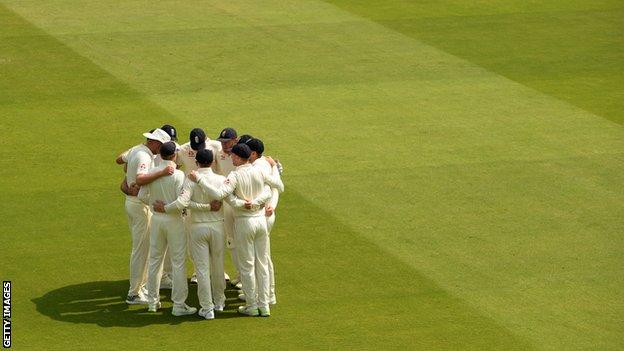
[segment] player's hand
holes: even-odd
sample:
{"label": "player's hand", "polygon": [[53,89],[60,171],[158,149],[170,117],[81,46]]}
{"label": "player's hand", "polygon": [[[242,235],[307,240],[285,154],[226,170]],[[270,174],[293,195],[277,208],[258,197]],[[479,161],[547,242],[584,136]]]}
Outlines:
{"label": "player's hand", "polygon": [[274,212],[274,211],[273,207],[267,205],[266,207],[265,205],[265,216],[268,217],[272,216]]}
{"label": "player's hand", "polygon": [[158,200],[153,203],[153,208],[155,212],[165,213],[165,204],[163,201],[159,200]]}
{"label": "player's hand", "polygon": [[219,211],[221,209],[222,203],[222,202],[218,200],[215,200],[210,203],[210,207],[211,211]]}
{"label": "player's hand", "polygon": [[198,182],[198,175],[197,171],[191,171],[188,176],[189,179],[194,182]]}
{"label": "player's hand", "polygon": [[128,187],[128,189],[129,195],[133,196],[137,196],[139,192],[141,187],[135,183],[134,183]]}
{"label": "player's hand", "polygon": [[252,209],[253,205],[251,201],[249,200],[245,200],[245,208],[249,210]]}
{"label": "player's hand", "polygon": [[164,176],[168,175],[172,175],[174,173],[175,169],[176,168],[170,165],[171,166],[168,166],[162,170],[162,175]]}
{"label": "player's hand", "polygon": [[276,164],[275,160],[271,157],[269,156],[265,156],[265,158],[269,163],[271,166],[272,167],[276,165]]}

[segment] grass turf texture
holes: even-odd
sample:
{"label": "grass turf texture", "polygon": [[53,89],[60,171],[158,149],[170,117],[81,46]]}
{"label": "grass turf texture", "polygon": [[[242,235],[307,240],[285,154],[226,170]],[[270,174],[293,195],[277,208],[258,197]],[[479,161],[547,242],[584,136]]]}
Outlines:
{"label": "grass turf texture", "polygon": [[[2,190],[9,205],[2,206],[2,277],[14,282],[14,348],[21,349],[206,347],[226,345],[236,338],[251,340],[257,348],[476,349],[619,349],[623,348],[623,170],[622,6],[620,2],[479,2],[475,7],[453,0],[424,5],[400,1],[268,2],[147,2],[3,1],[0,10],[0,114],[6,131],[0,143],[8,152],[2,160]],[[118,152],[141,141],[139,133],[169,121],[186,134],[194,126],[204,126],[212,137],[226,124],[264,138],[268,154],[279,155],[286,167],[287,192],[281,200],[272,246],[277,267],[279,302],[270,319],[226,318],[210,322],[169,316],[170,303],[160,315],[146,315],[140,307],[126,307],[122,300],[126,287],[129,236],[121,197],[116,189],[122,172],[111,162]],[[223,317],[236,317],[231,308]]]}

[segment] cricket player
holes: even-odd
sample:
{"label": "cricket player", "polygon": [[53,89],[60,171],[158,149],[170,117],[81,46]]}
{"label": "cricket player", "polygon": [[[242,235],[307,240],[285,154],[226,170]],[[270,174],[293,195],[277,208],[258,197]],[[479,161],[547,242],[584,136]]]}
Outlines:
{"label": "cricket player", "polygon": [[[189,142],[182,145],[178,153],[178,162],[182,167],[183,172],[187,175],[192,171],[198,169],[195,157],[200,150],[207,149],[213,152],[214,156],[221,148],[221,143],[217,141],[207,139],[206,135],[203,129],[199,128],[193,128],[189,135]],[[186,209],[187,214],[185,217],[185,226],[187,229],[187,234],[190,230],[190,221],[189,221],[191,209]],[[197,283],[197,278],[196,271],[194,271],[190,279],[191,283]],[[216,170],[216,163],[213,163],[213,170]],[[221,207],[221,202],[218,202],[218,206]]]}
{"label": "cricket player", "polygon": [[[169,254],[166,254],[163,272],[161,279],[161,289],[171,289],[172,284],[171,275],[171,266]],[[127,180],[125,176],[120,186],[120,190],[126,195],[137,196],[139,189],[138,187],[129,188]],[[160,128],[168,134],[172,141],[176,142],[176,146],[180,149],[177,143],[177,130],[172,125],[166,124]],[[116,164],[123,164],[125,167],[124,171],[127,171],[127,156],[132,149],[140,146],[142,144],[139,144],[119,155],[116,160]],[[154,166],[158,166],[162,160],[160,154],[156,153],[154,160]],[[151,130],[150,133],[154,131],[155,130]]]}
{"label": "cricket player", "polygon": [[144,288],[147,278],[147,262],[149,247],[149,230],[151,215],[149,208],[133,195],[138,193],[137,188],[150,183],[159,178],[173,173],[175,167],[165,167],[156,172],[147,173],[153,166],[154,154],[158,152],[162,144],[170,140],[170,136],[161,129],[156,129],[152,132],[142,134],[148,139],[145,143],[134,148],[123,158],[127,163],[126,179],[130,189],[134,189],[132,193],[126,195],[125,208],[132,237],[132,250],[130,258],[130,286],[126,300],[127,304],[147,304]]}
{"label": "cricket player", "polygon": [[[231,153],[232,147],[237,143],[238,139],[236,130],[228,127],[223,129],[220,133],[217,139],[220,143],[221,146],[215,154],[215,160],[213,166],[213,168],[217,174],[224,176],[228,176],[228,174],[236,168],[232,160]],[[233,285],[241,289],[240,276],[240,269],[236,251],[235,248],[235,242],[233,237],[235,228],[234,227],[234,213],[229,203],[225,202],[223,205],[224,209],[224,222],[226,238],[226,245],[229,250],[236,271],[236,276],[229,282]]]}
{"label": "cricket player", "polygon": [[[246,143],[250,147],[251,152],[249,160],[255,168],[257,166],[266,177],[272,176],[281,177],[276,163],[273,167],[265,156],[263,156],[264,148],[264,143],[259,139],[253,138]],[[269,237],[273,226],[275,222],[275,211],[279,198],[279,191],[275,188],[271,188],[272,193],[269,201],[265,206],[265,217],[267,221],[267,229]],[[268,254],[269,252],[268,264],[270,284],[269,303],[272,305],[276,304],[274,269],[273,261],[271,257],[270,240],[268,240]]]}
{"label": "cricket player", "polygon": [[248,161],[251,151],[246,144],[236,144],[231,150],[233,163],[237,168],[229,174],[224,183],[218,188],[210,184],[207,179],[196,172],[191,172],[189,179],[196,181],[203,190],[211,197],[221,199],[231,194],[245,201],[245,209],[234,206],[235,227],[234,238],[241,271],[242,287],[246,297],[246,306],[239,306],[239,313],[251,316],[270,316],[269,302],[268,237],[266,222],[263,209],[257,200],[263,192],[270,193],[269,186],[273,186],[280,191],[283,191],[283,184],[278,177],[266,177],[257,167],[253,167]]}
{"label": "cricket player", "polygon": [[[160,280],[162,273],[165,252],[169,250],[172,266],[172,278],[173,282],[171,298],[174,303],[172,313],[175,317],[197,313],[197,309],[189,306],[185,303],[188,293],[185,262],[186,258],[186,238],[181,211],[175,211],[171,213],[154,212],[151,222],[148,279],[148,312],[155,312],[161,307],[159,290]],[[147,204],[152,204],[158,201],[169,203],[175,201],[182,190],[185,178],[183,172],[176,169],[175,161],[177,148],[175,142],[165,142],[159,149],[163,162],[150,173],[159,173],[168,168],[175,168],[174,172],[170,175],[161,177],[141,188],[138,196],[140,200]]]}

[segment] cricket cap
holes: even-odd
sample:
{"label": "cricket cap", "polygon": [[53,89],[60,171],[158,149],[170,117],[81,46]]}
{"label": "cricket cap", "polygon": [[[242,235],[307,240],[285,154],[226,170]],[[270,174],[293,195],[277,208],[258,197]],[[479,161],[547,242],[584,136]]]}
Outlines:
{"label": "cricket cap", "polygon": [[171,125],[165,124],[167,125],[163,125],[160,129],[164,130],[170,137],[172,141],[176,141],[178,140],[177,135],[177,130]]}
{"label": "cricket cap", "polygon": [[237,132],[232,128],[226,128],[222,130],[217,139],[219,141],[227,141],[233,139],[235,139],[237,136]]}
{"label": "cricket cap", "polygon": [[207,149],[202,149],[197,152],[195,159],[198,163],[203,164],[211,164],[213,161],[213,154],[211,150]]}
{"label": "cricket cap", "polygon": [[232,147],[232,153],[244,159],[248,159],[250,157],[251,151],[248,145],[244,144],[237,144]]}
{"label": "cricket cap", "polygon": [[253,138],[251,135],[245,134],[243,135],[241,135],[238,141],[239,145],[240,143],[245,144]]}
{"label": "cricket cap", "polygon": [[190,142],[190,145],[193,150],[200,150],[205,148],[206,135],[202,128],[196,128],[192,130],[191,130],[189,138]]}
{"label": "cricket cap", "polygon": [[142,135],[148,139],[158,141],[162,143],[165,143],[171,141],[171,137],[168,133],[161,129],[156,129],[151,132],[145,133]]}
{"label": "cricket cap", "polygon": [[254,138],[250,140],[245,144],[250,148],[251,151],[255,151],[258,155],[262,155],[262,154],[264,151],[264,147],[263,142],[259,139]]}
{"label": "cricket cap", "polygon": [[160,154],[163,158],[171,156],[176,152],[177,147],[175,143],[170,141],[162,144],[159,151]]}

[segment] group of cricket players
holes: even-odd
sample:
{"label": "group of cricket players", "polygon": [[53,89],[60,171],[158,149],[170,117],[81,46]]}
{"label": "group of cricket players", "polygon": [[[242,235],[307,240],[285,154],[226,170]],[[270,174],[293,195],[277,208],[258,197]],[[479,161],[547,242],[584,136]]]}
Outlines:
{"label": "group of cricket players", "polygon": [[[146,141],[129,149],[117,157],[116,162],[124,166],[125,176],[120,188],[126,196],[125,207],[132,236],[132,250],[130,258],[130,284],[126,304],[147,304],[149,312],[157,312],[161,306],[159,290],[170,289],[174,316],[197,314],[204,319],[214,319],[216,313],[224,310],[226,301],[225,292],[227,282],[241,290],[238,297],[246,303],[237,310],[243,315],[269,317],[271,305],[276,304],[273,263],[271,259],[269,234],[275,220],[275,211],[280,193],[285,189],[281,179],[282,166],[270,157],[263,156],[264,146],[262,141],[249,135],[239,136],[233,128],[224,128],[216,140],[208,139],[203,129],[195,128],[190,133],[188,142],[182,145],[177,144],[178,131],[170,124],[143,134]],[[196,284],[200,309],[186,305],[188,290],[186,260],[189,254],[195,268],[190,281]],[[225,248],[230,251],[236,275],[231,281],[224,269]]]}

